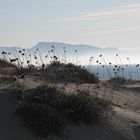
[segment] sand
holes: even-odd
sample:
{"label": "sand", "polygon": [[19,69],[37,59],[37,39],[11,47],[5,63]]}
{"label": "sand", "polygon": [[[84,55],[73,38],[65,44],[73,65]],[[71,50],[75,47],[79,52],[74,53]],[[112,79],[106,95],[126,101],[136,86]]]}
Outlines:
{"label": "sand", "polygon": [[[121,91],[115,91],[115,95],[113,98],[113,102],[115,103],[112,107],[111,111],[106,112],[108,116],[107,121],[103,120],[100,125],[96,126],[88,126],[83,124],[77,125],[69,125],[66,129],[64,137],[65,140],[140,140],[140,84],[136,84],[134,85],[128,86],[124,89]],[[0,140],[43,140],[43,139],[35,137],[30,130],[24,126],[14,113],[17,107],[17,105],[12,102],[11,94],[10,89],[2,88],[1,86],[0,93]],[[56,140],[60,138],[55,138],[51,136],[47,139],[50,140]],[[111,93],[106,92],[106,97],[111,96]],[[108,91],[112,91],[109,89],[105,90]],[[102,92],[102,88],[100,92]]]}
{"label": "sand", "polygon": [[22,125],[20,121],[16,116],[14,113],[16,109],[17,105],[12,102],[12,100],[9,90],[4,90],[6,89],[2,90],[1,88],[0,93],[0,140],[40,140],[34,136],[27,128]]}

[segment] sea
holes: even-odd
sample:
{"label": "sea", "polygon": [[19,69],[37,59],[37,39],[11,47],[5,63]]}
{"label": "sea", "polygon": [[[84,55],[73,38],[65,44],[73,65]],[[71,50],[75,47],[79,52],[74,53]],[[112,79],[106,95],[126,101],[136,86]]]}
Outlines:
{"label": "sea", "polygon": [[135,64],[131,65],[126,64],[122,65],[89,65],[85,66],[87,70],[96,75],[102,80],[108,80],[114,77],[120,77],[131,80],[140,81],[140,66]]}

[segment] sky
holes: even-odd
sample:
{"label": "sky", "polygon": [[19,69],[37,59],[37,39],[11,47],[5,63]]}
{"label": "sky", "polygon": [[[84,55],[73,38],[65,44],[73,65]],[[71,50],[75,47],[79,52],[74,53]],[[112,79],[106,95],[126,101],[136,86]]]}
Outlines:
{"label": "sky", "polygon": [[87,44],[96,46],[104,48],[109,47],[118,48],[124,50],[140,50],[140,0],[0,0],[0,46],[12,46],[31,47],[35,45],[39,42],[62,42],[76,44]]}

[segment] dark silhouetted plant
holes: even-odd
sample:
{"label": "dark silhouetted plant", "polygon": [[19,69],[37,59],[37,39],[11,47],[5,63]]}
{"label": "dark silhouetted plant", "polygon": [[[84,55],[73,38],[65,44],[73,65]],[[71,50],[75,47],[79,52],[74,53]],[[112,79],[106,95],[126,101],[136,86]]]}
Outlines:
{"label": "dark silhouetted plant", "polygon": [[50,134],[55,134],[59,136],[61,136],[67,124],[72,123],[76,124],[83,123],[90,124],[88,125],[94,124],[98,124],[100,120],[103,116],[104,111],[108,108],[109,104],[109,102],[101,98],[96,97],[91,95],[87,92],[83,91],[79,91],[74,93],[67,93],[62,91],[55,87],[49,86],[41,86],[29,91],[25,91],[28,93],[24,93],[24,98],[21,98],[21,103],[16,111],[16,113],[23,122],[27,126],[38,136],[42,137],[46,137]]}

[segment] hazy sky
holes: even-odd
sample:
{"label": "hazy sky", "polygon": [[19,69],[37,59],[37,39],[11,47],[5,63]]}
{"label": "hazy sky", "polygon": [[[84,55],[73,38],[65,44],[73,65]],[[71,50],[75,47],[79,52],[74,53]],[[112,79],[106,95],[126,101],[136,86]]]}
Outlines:
{"label": "hazy sky", "polygon": [[0,46],[12,46],[31,47],[37,43],[41,41],[55,41],[68,43],[81,44],[89,44],[94,45],[100,47],[113,47],[120,48],[125,50],[127,49],[140,50],[140,0],[0,0]]}

